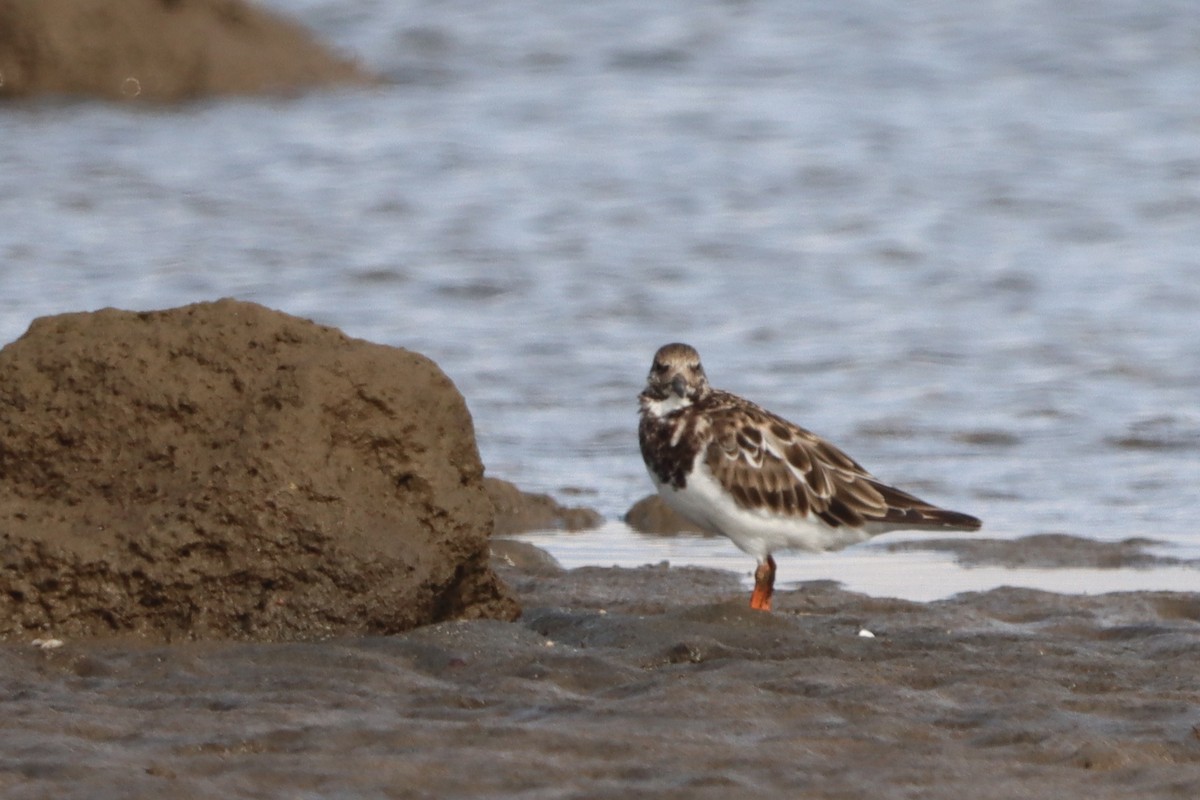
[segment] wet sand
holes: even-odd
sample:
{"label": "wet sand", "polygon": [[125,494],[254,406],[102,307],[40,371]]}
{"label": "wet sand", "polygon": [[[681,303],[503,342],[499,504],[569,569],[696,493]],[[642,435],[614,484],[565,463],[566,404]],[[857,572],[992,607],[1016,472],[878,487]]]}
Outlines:
{"label": "wet sand", "polygon": [[[891,544],[886,548],[891,552],[918,551],[941,551],[953,554],[957,562],[967,567],[993,565],[1011,568],[1040,568],[1143,569],[1176,566],[1200,567],[1200,560],[1153,554],[1148,548],[1170,546],[1167,542],[1137,536],[1112,543],[1059,533],[1044,533],[1009,539],[967,537],[955,538],[924,538]],[[1197,585],[1200,586],[1200,572],[1197,572]]]}
{"label": "wet sand", "polygon": [[776,614],[751,613],[736,574],[691,568],[583,568],[567,572],[518,553],[493,560],[526,609],[522,620],[441,623],[396,636],[295,643],[191,643],[149,646],[130,641],[69,641],[51,651],[13,643],[0,645],[5,704],[0,734],[0,793],[7,798],[250,797],[638,797],[724,798],[737,795],[888,798],[1195,797],[1200,778],[1200,594],[1152,593],[1072,596],[1003,588],[927,604],[867,597],[819,581],[779,595]]}

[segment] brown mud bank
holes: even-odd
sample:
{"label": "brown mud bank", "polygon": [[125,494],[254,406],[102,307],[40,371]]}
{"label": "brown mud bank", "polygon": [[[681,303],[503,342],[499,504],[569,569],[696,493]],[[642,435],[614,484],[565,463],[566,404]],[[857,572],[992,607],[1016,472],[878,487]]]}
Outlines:
{"label": "brown mud bank", "polygon": [[715,798],[742,796],[874,798],[1193,798],[1200,781],[1200,594],[1148,593],[1074,596],[1002,588],[923,604],[851,594],[825,582],[777,594],[778,613],[751,612],[735,574],[690,568],[523,570],[499,558],[493,564],[526,608],[519,622],[477,620],[442,623],[399,635],[302,643],[189,643],[161,646],[69,641],[55,651],[0,644],[0,676],[6,696],[0,739],[0,791],[10,798],[208,796]]}
{"label": "brown mud bank", "polygon": [[582,529],[602,522],[595,510],[566,506],[483,474],[468,407],[451,381],[430,360],[410,351],[352,339],[336,330],[249,303],[226,300],[157,312],[106,310],[37,319],[20,339],[0,349],[0,640],[137,634],[149,640],[170,641],[192,638],[297,639],[369,633],[387,634],[448,618],[515,617],[520,609],[488,567],[489,535],[535,529]]}
{"label": "brown mud bank", "polygon": [[532,531],[556,530],[579,531],[599,527],[604,521],[602,515],[594,509],[581,506],[564,506],[547,494],[524,492],[509,481],[485,476],[483,484],[495,513],[492,534],[496,536],[505,536]]}
{"label": "brown mud bank", "polygon": [[298,25],[256,5],[238,0],[0,0],[0,98],[50,94],[101,97],[108,100],[167,102],[230,94],[279,94],[337,85],[364,85],[377,81],[355,63],[329,51]]}
{"label": "brown mud bank", "polygon": [[226,300],[157,312],[106,310],[36,319],[24,336],[0,350],[0,638],[29,639],[135,634],[162,642],[191,638],[297,639],[368,633],[393,633],[439,620],[467,617],[514,618],[520,609],[487,565],[494,516],[465,400],[431,360],[410,351],[353,339],[334,329],[248,303]]}

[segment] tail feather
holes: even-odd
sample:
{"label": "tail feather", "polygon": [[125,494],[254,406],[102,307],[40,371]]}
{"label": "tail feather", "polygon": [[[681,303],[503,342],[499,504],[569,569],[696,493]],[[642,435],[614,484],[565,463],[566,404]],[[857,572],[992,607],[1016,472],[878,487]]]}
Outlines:
{"label": "tail feather", "polygon": [[937,507],[903,491],[877,482],[874,486],[881,492],[887,505],[885,513],[873,520],[891,527],[909,529],[950,530],[972,531],[980,529],[983,521],[968,514]]}
{"label": "tail feather", "polygon": [[940,529],[970,531],[981,529],[982,523],[980,519],[962,512],[938,508],[934,508],[922,513],[929,525]]}

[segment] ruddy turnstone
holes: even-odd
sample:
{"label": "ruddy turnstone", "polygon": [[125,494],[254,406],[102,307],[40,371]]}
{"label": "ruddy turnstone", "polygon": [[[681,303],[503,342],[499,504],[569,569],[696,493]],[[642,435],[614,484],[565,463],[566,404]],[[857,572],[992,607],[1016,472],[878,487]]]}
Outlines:
{"label": "ruddy turnstone", "polygon": [[831,443],[741,397],[710,387],[696,349],[676,342],[658,349],[640,399],[639,441],[643,458],[657,489],[669,506],[693,523],[723,535],[758,561],[750,607],[770,611],[776,567],[772,552],[793,548],[812,551],[837,550],[884,532],[908,529],[977,530],[982,522],[973,516],[940,508],[882,482]]}

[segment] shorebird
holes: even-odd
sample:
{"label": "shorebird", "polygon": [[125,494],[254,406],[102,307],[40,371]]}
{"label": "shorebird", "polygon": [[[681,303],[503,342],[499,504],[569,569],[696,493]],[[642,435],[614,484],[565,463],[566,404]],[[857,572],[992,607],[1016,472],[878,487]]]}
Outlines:
{"label": "shorebird", "polygon": [[964,513],[943,509],[880,481],[835,445],[740,396],[710,387],[697,351],[687,344],[673,343],[661,347],[655,355],[645,388],[640,395],[639,440],[643,459],[659,493],[669,506],[694,524],[730,538],[737,547],[757,559],[751,608],[770,611],[776,570],[773,552],[780,550],[830,551],[840,549],[887,531],[913,529],[970,531],[980,529],[981,520]]}

